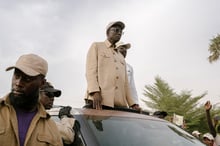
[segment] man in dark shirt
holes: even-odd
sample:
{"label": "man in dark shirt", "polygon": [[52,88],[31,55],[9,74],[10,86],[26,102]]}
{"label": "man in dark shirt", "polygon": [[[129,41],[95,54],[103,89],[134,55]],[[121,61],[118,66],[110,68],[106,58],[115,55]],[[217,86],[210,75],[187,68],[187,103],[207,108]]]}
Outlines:
{"label": "man in dark shirt", "polygon": [[0,128],[3,133],[1,131],[0,138],[0,144],[6,146],[34,146],[63,145],[62,140],[58,132],[55,122],[50,119],[50,116],[46,112],[44,108],[39,102],[39,91],[40,87],[44,85],[48,67],[47,61],[37,55],[33,54],[25,54],[20,57],[17,61],[15,65],[7,68],[6,71],[14,69],[14,75],[13,73],[11,92],[4,97],[0,99]]}

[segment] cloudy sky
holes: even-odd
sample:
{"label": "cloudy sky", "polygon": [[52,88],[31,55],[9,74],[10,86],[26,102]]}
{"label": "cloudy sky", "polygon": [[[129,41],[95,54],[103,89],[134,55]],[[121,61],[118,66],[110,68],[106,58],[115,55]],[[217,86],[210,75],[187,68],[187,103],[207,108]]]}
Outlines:
{"label": "cloudy sky", "polygon": [[164,80],[178,93],[183,90],[190,90],[194,96],[207,92],[207,96],[201,102],[202,105],[205,100],[210,100],[214,103],[220,102],[220,61],[210,64],[207,59],[209,55],[208,49],[210,40],[220,32],[220,0],[119,0],[58,0],[0,0],[0,92],[0,96],[3,96],[10,91],[12,72],[5,72],[5,68],[14,64],[20,55],[30,53],[35,53],[45,58],[49,64],[49,70],[47,78],[57,88],[61,89],[63,93],[61,98],[56,99],[55,104],[71,105],[75,107],[79,107],[83,106],[83,99],[86,88],[85,70],[86,54],[92,42],[97,41],[104,41],[106,38],[105,32],[106,25],[111,21],[122,20],[126,25],[121,41],[131,43],[132,47],[128,52],[127,62],[132,65],[134,69],[136,86],[138,93],[140,99],[144,98],[143,91],[145,85],[153,85],[156,76],[160,76]]}

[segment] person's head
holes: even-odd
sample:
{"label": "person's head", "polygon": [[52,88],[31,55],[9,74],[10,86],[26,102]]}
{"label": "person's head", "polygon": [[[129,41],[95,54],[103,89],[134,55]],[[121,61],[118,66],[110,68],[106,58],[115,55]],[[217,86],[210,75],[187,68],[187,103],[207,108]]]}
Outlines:
{"label": "person's head", "polygon": [[163,119],[167,116],[167,112],[163,111],[157,111],[153,113],[153,116],[155,116],[159,118]]}
{"label": "person's head", "polygon": [[116,45],[116,48],[124,57],[125,58],[127,54],[127,48],[128,50],[131,46],[130,43],[126,43],[126,44],[122,42],[118,42]]}
{"label": "person's head", "polygon": [[208,146],[213,146],[214,141],[214,137],[209,133],[205,133],[203,136],[203,140],[202,138],[203,143],[204,143]]}
{"label": "person's head", "polygon": [[192,133],[192,135],[196,137],[196,138],[200,138],[201,133],[197,130],[194,130]]}
{"label": "person's head", "polygon": [[123,29],[125,28],[125,24],[123,22],[119,21],[114,21],[116,22],[111,22],[107,25],[106,30],[107,39],[113,44],[114,44],[120,40],[123,33]]}
{"label": "person's head", "polygon": [[214,125],[217,125],[220,119],[220,116],[218,115],[214,115],[213,119]]}
{"label": "person's head", "polygon": [[6,71],[8,71],[12,69],[14,69],[14,73],[12,79],[12,83],[11,92],[9,96],[11,102],[13,106],[20,108],[24,110],[32,110],[37,105],[39,94],[39,90],[41,86],[45,83],[45,77],[47,73],[48,69],[48,65],[46,60],[39,56],[34,54],[27,54],[20,56],[15,65],[7,68]]}
{"label": "person's head", "polygon": [[51,109],[53,107],[54,97],[59,97],[61,94],[61,90],[56,89],[50,84],[52,83],[47,82],[41,87],[40,92],[40,101],[43,105],[45,108],[46,109]]}

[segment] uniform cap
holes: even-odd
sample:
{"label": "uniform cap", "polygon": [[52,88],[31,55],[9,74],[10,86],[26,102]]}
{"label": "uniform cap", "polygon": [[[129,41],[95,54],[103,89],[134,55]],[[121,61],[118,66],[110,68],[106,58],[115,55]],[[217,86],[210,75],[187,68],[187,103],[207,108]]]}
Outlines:
{"label": "uniform cap", "polygon": [[192,132],[192,135],[197,135],[197,136],[201,134],[198,130],[196,130]]}
{"label": "uniform cap", "polygon": [[125,24],[123,22],[119,21],[113,21],[115,22],[111,22],[107,25],[106,30],[106,31],[110,30],[108,29],[115,25],[119,25],[123,31],[124,27],[125,29]]}
{"label": "uniform cap", "polygon": [[130,43],[126,43],[126,44],[123,42],[119,42],[117,43],[116,44],[116,48],[121,47],[119,46],[123,46],[127,49],[129,49],[131,47]]}
{"label": "uniform cap", "polygon": [[27,75],[32,76],[36,76],[41,74],[45,76],[46,76],[48,69],[48,64],[46,60],[45,60],[41,57],[37,55],[33,54],[26,54],[21,56],[20,56],[15,65],[13,66],[11,66],[7,68],[6,67],[6,71],[8,71],[12,69],[16,68],[20,70]]}
{"label": "uniform cap", "polygon": [[210,140],[214,140],[214,137],[209,133],[205,133],[203,136],[203,138],[208,138]]}
{"label": "uniform cap", "polygon": [[56,89],[53,87],[51,83],[47,82],[41,87],[40,91],[46,92],[53,93],[54,97],[59,97],[61,94],[61,90]]}

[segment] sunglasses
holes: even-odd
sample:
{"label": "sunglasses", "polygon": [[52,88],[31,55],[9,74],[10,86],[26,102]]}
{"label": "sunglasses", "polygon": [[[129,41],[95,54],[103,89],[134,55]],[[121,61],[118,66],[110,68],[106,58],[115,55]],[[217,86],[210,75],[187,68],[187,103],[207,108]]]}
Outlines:
{"label": "sunglasses", "polygon": [[53,92],[49,92],[42,90],[41,91],[42,93],[43,91],[45,95],[50,98],[55,97],[54,93]]}
{"label": "sunglasses", "polygon": [[54,94],[55,93],[49,92],[45,92],[45,95],[49,97],[50,98],[55,97]]}

